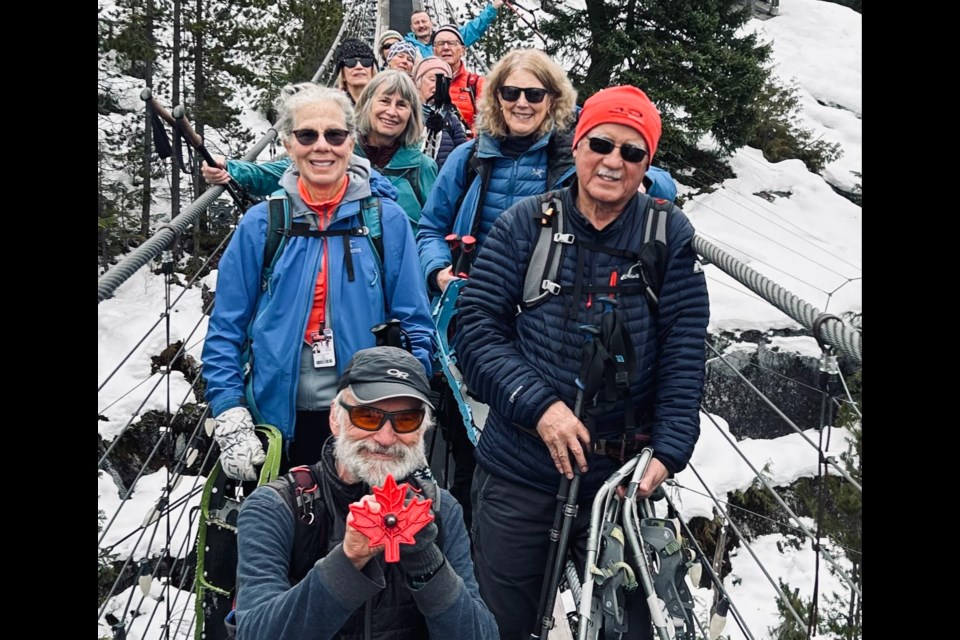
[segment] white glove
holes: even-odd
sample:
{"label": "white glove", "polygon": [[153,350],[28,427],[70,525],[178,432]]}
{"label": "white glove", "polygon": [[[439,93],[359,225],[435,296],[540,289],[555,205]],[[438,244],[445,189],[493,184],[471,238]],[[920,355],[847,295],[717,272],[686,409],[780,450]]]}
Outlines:
{"label": "white glove", "polygon": [[254,467],[265,462],[266,455],[256,434],[252,417],[247,408],[238,406],[225,411],[215,417],[216,425],[213,437],[221,448],[220,458],[221,466],[226,475],[236,480],[247,481],[256,480],[258,476]]}

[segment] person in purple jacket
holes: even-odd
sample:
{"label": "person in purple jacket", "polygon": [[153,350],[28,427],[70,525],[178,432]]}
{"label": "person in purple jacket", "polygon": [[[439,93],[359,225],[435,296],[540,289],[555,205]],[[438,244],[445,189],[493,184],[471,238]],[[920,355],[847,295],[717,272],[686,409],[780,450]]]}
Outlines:
{"label": "person in purple jacket", "polygon": [[[294,514],[296,480],[283,478],[256,489],[243,503],[238,520],[238,588],[235,613],[237,639],[304,640],[322,638],[497,640],[496,622],[479,595],[461,509],[455,498],[428,478],[423,434],[433,426],[429,383],[421,363],[407,351],[392,346],[358,350],[340,378],[330,414],[331,435],[320,460],[309,468],[312,501],[302,501]],[[385,508],[370,488],[383,485],[389,473],[398,483],[407,482],[432,497],[435,520],[414,534],[415,544],[399,544],[399,562],[385,562],[382,545],[370,547],[368,538],[355,527],[350,505],[365,505],[375,514]]]}

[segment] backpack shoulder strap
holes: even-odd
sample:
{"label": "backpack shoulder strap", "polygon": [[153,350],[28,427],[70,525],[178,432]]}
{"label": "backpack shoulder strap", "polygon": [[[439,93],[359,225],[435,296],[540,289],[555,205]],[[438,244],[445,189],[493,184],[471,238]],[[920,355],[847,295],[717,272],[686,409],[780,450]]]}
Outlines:
{"label": "backpack shoulder strap", "polygon": [[575,242],[574,234],[566,233],[563,208],[560,199],[555,192],[549,192],[540,196],[540,208],[533,216],[539,220],[539,232],[527,266],[523,289],[523,301],[518,307],[518,312],[528,311],[543,303],[549,296],[559,294],[561,290],[558,280],[562,263],[563,246]]}
{"label": "backpack shoulder strap", "polygon": [[319,484],[320,470],[317,465],[294,467],[286,474],[265,485],[278,492],[291,509],[294,520],[294,539],[288,576],[292,585],[302,580],[323,553],[329,536],[323,493]]}
{"label": "backpack shoulder strap", "polygon": [[268,222],[266,238],[264,248],[263,266],[261,276],[261,289],[266,290],[270,280],[277,261],[285,245],[291,225],[291,220],[289,202],[286,192],[282,189],[273,193],[268,199]]}
{"label": "backpack shoulder strap", "polygon": [[477,87],[479,79],[479,75],[468,71],[467,76],[467,82],[466,84],[469,96],[474,109],[476,109],[477,91]]}
{"label": "backpack shoulder strap", "polygon": [[461,209],[467,193],[475,177],[479,176],[481,181],[476,206],[473,217],[470,234],[476,237],[480,221],[480,216],[487,191],[492,170],[492,160],[481,159],[478,155],[479,139],[473,145],[471,152],[465,164],[464,187],[454,207],[454,221],[460,215]]}
{"label": "backpack shoulder strap", "polygon": [[361,214],[364,226],[368,229],[367,237],[373,245],[378,262],[378,266],[382,270],[384,256],[382,220],[382,201],[380,197],[371,195],[363,199],[361,203]]}
{"label": "backpack shoulder strap", "polygon": [[639,252],[644,291],[652,310],[657,310],[659,303],[659,295],[664,275],[667,256],[667,232],[669,217],[675,208],[674,202],[663,199],[650,197],[647,202],[645,218],[642,231],[642,243]]}

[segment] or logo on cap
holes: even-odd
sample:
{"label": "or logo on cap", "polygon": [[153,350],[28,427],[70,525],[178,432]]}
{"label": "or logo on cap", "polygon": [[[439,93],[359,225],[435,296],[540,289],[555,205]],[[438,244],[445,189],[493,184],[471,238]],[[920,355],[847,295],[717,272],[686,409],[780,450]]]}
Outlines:
{"label": "or logo on cap", "polygon": [[387,369],[387,374],[395,377],[400,378],[405,380],[409,378],[409,373],[399,370],[395,368]]}

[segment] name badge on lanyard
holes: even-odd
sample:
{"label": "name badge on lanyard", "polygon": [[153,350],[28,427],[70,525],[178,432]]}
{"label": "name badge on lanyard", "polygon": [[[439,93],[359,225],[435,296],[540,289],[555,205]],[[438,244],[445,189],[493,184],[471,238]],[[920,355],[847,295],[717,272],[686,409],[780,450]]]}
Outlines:
{"label": "name badge on lanyard", "polygon": [[315,368],[323,368],[335,366],[336,362],[333,335],[332,329],[326,328],[322,333],[314,331],[311,335],[313,356],[313,363]]}

